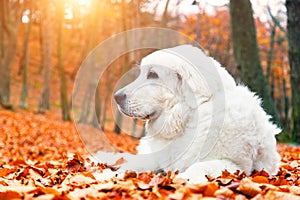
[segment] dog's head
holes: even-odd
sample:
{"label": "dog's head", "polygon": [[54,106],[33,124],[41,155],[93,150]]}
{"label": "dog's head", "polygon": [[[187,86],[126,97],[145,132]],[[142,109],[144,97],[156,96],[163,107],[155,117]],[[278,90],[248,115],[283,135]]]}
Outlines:
{"label": "dog's head", "polygon": [[182,79],[181,75],[167,67],[155,65],[143,65],[139,67],[140,73],[137,79],[128,85],[123,88],[119,90],[114,94],[114,98],[117,104],[119,109],[125,114],[131,117],[138,118],[146,120],[154,120],[160,116],[164,112],[171,109],[179,100],[179,89],[182,83]]}
{"label": "dog's head", "polygon": [[202,74],[198,72],[196,68],[186,59],[180,54],[181,48],[188,48],[189,52],[185,52],[185,54],[195,51],[197,57],[201,51],[190,46],[180,46],[173,49],[159,50],[143,58],[140,67],[140,73],[137,79],[115,93],[114,97],[119,109],[125,114],[131,117],[148,120],[148,132],[158,135],[162,135],[166,139],[173,138],[183,133],[191,111],[203,103],[209,101],[212,95],[209,90],[208,86]]}

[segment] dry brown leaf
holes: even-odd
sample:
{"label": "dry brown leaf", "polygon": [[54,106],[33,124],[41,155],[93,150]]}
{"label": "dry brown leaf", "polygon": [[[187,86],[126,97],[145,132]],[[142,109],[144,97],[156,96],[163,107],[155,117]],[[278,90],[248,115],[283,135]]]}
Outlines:
{"label": "dry brown leaf", "polygon": [[250,179],[246,178],[242,180],[240,185],[237,189],[237,191],[238,191],[250,197],[253,197],[260,193],[263,190],[260,187],[260,185],[251,181]]}
{"label": "dry brown leaf", "polygon": [[217,196],[221,196],[227,198],[232,198],[234,196],[234,192],[231,190],[227,188],[222,188],[217,190],[216,190],[214,194],[214,196],[219,197]]}
{"label": "dry brown leaf", "polygon": [[137,177],[137,173],[134,171],[126,170],[124,176],[124,180],[132,178],[136,178]]}
{"label": "dry brown leaf", "polygon": [[140,174],[139,172],[137,179],[141,180],[142,181],[147,184],[150,183],[151,180],[154,176],[155,175],[151,172],[141,172]]}
{"label": "dry brown leaf", "polygon": [[268,199],[269,200],[273,199],[280,200],[300,200],[300,196],[295,195],[293,194],[287,193],[276,191],[271,190],[269,191],[264,195],[264,199]]}
{"label": "dry brown leaf", "polygon": [[203,193],[207,187],[208,183],[206,184],[197,184],[187,185],[187,186],[191,192],[192,193]]}
{"label": "dry brown leaf", "polygon": [[113,164],[111,165],[114,166],[119,166],[127,162],[127,160],[126,160],[122,157],[120,158]]}
{"label": "dry brown leaf", "polygon": [[223,178],[218,178],[217,180],[216,178],[216,183],[217,181],[219,185],[223,186],[227,186],[231,184],[234,180],[233,179]]}
{"label": "dry brown leaf", "polygon": [[149,186],[152,187],[156,185],[160,185],[166,180],[162,177],[156,176],[154,177],[153,177],[149,183]]}
{"label": "dry brown leaf", "polygon": [[77,186],[84,185],[88,185],[96,182],[95,179],[91,178],[92,177],[85,176],[80,173],[78,174],[73,174],[75,175],[69,174],[68,175],[65,179],[61,184],[62,185],[70,185]]}
{"label": "dry brown leaf", "polygon": [[79,161],[75,159],[71,159],[73,160],[69,160],[66,164],[66,168],[68,172],[74,173],[79,171],[82,165],[81,165],[80,161]]}

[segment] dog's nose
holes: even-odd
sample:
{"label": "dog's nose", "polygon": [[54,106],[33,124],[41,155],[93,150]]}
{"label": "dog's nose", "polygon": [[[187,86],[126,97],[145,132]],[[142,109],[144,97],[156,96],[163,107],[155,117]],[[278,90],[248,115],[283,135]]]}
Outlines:
{"label": "dog's nose", "polygon": [[126,94],[121,92],[116,93],[114,94],[114,98],[117,103],[117,104],[122,105],[124,101],[126,98]]}

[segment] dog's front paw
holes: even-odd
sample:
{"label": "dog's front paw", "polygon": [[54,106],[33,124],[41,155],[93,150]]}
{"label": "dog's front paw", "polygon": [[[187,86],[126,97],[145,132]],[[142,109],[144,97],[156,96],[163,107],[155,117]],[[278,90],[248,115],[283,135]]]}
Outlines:
{"label": "dog's front paw", "polygon": [[122,171],[123,172],[128,170],[133,171],[139,172],[146,171],[147,171],[147,168],[142,164],[133,159],[125,159],[126,161],[120,165],[119,165],[120,167],[118,171]]}
{"label": "dog's front paw", "polygon": [[179,174],[177,177],[183,178],[187,180],[191,183],[203,183],[208,181],[207,176],[215,178],[221,175],[222,175],[222,171],[226,170],[225,169],[231,173],[233,173],[237,170],[243,171],[242,170],[238,168],[235,164],[228,160],[213,160],[209,161],[199,162],[192,165],[184,172]]}
{"label": "dog's front paw", "polygon": [[110,165],[115,165],[119,159],[120,160],[122,157],[122,155],[118,153],[109,152],[99,151],[97,153],[93,155],[93,160],[97,160],[95,161],[102,163],[106,163]]}
{"label": "dog's front paw", "polygon": [[207,174],[203,173],[205,172],[199,172],[201,171],[193,172],[190,171],[186,172],[180,173],[175,177],[178,178],[185,179],[188,183],[197,184],[205,183],[209,180],[206,177]]}

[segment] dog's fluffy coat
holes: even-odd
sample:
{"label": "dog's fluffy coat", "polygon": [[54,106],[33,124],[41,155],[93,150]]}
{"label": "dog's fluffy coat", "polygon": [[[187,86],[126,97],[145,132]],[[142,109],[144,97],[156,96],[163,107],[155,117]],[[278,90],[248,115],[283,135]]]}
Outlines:
{"label": "dog's fluffy coat", "polygon": [[[161,168],[165,170],[180,170],[179,176],[186,178],[193,182],[201,182],[206,180],[204,175],[218,176],[225,169],[231,172],[238,170],[245,171],[248,175],[254,170],[264,170],[271,174],[277,173],[280,158],[276,148],[275,135],[281,131],[269,121],[270,118],[261,107],[261,100],[245,86],[236,83],[232,77],[218,62],[207,56],[198,48],[189,45],[185,45],[157,51],[143,58],[140,67],[141,71],[139,76],[135,81],[118,91],[115,96],[120,110],[127,115],[147,120],[146,137],[141,139],[138,149],[139,155],[133,156],[119,154],[115,157],[124,156],[129,161],[120,168],[138,170],[155,170]],[[196,56],[199,61],[196,65],[188,60],[190,55]],[[99,160],[103,159],[103,154],[98,154]]]}

